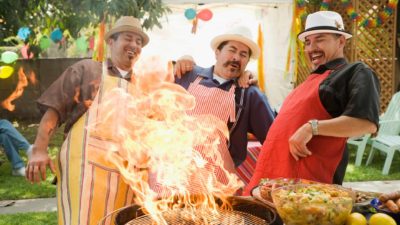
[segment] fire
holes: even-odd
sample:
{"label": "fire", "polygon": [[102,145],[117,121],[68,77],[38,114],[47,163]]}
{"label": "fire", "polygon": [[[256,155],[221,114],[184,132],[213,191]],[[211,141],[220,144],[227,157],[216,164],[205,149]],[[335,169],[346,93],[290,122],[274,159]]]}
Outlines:
{"label": "fire", "polygon": [[[217,147],[221,141],[225,141],[220,137],[228,137],[229,133],[226,124],[215,117],[209,115],[189,116],[187,112],[195,106],[194,97],[189,94],[181,86],[171,83],[173,79],[170,64],[168,71],[153,57],[135,71],[136,77],[132,83],[132,88],[128,91],[118,88],[114,89],[104,97],[104,101],[100,106],[101,121],[88,127],[90,132],[114,142],[109,151],[109,159],[117,166],[127,182],[135,192],[136,196],[135,203],[143,206],[157,224],[167,224],[166,219],[162,216],[161,212],[179,208],[184,210],[190,217],[199,216],[195,211],[202,210],[207,217],[218,214],[219,209],[231,207],[227,204],[227,197],[232,196],[243,185],[236,175],[223,167],[224,163]],[[216,198],[224,203],[217,204]]]}
{"label": "fire", "polygon": [[27,77],[22,67],[20,67],[18,73],[18,81],[17,85],[15,89],[6,99],[1,102],[1,106],[6,109],[10,111],[14,111],[15,109],[15,105],[11,103],[22,95],[25,87],[28,86],[28,78],[34,86],[37,82],[35,74],[32,70],[27,78]]}

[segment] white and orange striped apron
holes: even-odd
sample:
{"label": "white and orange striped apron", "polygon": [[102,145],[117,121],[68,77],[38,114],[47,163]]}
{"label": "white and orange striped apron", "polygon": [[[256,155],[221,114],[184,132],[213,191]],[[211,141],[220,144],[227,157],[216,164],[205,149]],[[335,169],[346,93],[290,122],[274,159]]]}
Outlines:
{"label": "white and orange striped apron", "polygon": [[[57,193],[58,215],[58,224],[63,225],[97,225],[102,218],[115,210],[127,205],[132,204],[134,195],[131,189],[124,181],[122,176],[114,165],[106,159],[107,151],[107,147],[110,143],[90,135],[87,125],[96,122],[98,114],[99,105],[102,101],[102,96],[110,90],[117,87],[123,88],[128,91],[130,85],[128,81],[118,78],[106,75],[102,75],[102,82],[97,95],[89,109],[72,127],[59,153],[57,160],[57,170],[56,174],[58,179]],[[101,224],[113,224],[114,218],[110,217]]]}
{"label": "white and orange striped apron", "polygon": [[[228,91],[215,87],[207,87],[200,84],[202,77],[197,77],[195,81],[189,85],[188,92],[195,97],[196,103],[195,108],[187,113],[190,115],[201,115],[210,114],[220,119],[226,124],[230,121],[231,122],[236,122],[235,111],[235,87],[234,83]],[[219,153],[220,153],[224,163],[224,168],[231,173],[235,173],[235,168],[234,163],[229,151],[226,139],[221,134],[221,141],[218,147]],[[224,177],[218,177],[223,174],[217,174],[218,179],[225,183]],[[220,165],[214,165],[217,166],[222,166]],[[218,167],[216,172],[218,172]]]}

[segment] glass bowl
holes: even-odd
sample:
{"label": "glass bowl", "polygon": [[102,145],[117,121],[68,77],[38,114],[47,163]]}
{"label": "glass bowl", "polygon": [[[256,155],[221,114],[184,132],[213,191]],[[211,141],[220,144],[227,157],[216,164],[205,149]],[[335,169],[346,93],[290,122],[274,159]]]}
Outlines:
{"label": "glass bowl", "polygon": [[288,225],[308,225],[312,224],[325,225],[343,225],[352,210],[354,199],[354,193],[350,190],[341,187],[336,185],[322,184],[296,184],[274,189],[272,192],[272,196],[273,202],[283,222]]}

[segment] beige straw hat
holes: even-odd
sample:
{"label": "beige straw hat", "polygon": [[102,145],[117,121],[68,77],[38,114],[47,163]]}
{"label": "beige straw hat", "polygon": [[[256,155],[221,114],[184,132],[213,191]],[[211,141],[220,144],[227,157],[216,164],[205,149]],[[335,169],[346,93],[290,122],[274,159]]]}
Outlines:
{"label": "beige straw hat", "polygon": [[143,40],[143,46],[144,46],[149,43],[149,38],[148,36],[143,30],[140,23],[139,19],[135,18],[131,16],[122,16],[122,17],[118,19],[112,28],[107,32],[105,36],[105,40],[108,40],[113,34],[121,32],[132,32],[137,34],[141,36]]}

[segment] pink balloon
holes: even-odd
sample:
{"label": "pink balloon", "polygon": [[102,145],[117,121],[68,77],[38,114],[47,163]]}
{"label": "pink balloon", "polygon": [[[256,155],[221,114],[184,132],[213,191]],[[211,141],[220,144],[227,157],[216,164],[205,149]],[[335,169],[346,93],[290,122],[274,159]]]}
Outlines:
{"label": "pink balloon", "polygon": [[28,59],[33,58],[33,53],[31,52],[28,58],[28,55],[29,45],[24,45],[21,49],[21,55],[22,55],[24,59]]}
{"label": "pink balloon", "polygon": [[213,14],[211,10],[207,9],[204,9],[200,11],[197,15],[198,18],[204,21],[206,21],[210,20],[213,16]]}

